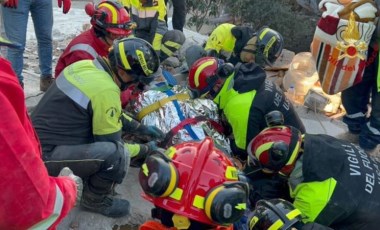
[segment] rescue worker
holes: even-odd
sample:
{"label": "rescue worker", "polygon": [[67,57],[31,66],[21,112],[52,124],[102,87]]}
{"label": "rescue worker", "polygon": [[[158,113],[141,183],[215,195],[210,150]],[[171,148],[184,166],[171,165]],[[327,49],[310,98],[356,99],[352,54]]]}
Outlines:
{"label": "rescue worker", "polygon": [[215,147],[211,138],[207,137],[199,142],[187,142],[175,145],[167,149],[165,153],[160,152],[150,155],[142,166],[139,175],[140,184],[144,192],[143,197],[147,200],[153,203],[155,207],[152,211],[152,216],[161,222],[149,221],[140,226],[140,230],[179,229],[217,229],[221,230],[233,229],[232,223],[240,219],[244,213],[247,205],[248,188],[247,184],[239,180],[238,171],[224,153]]}
{"label": "rescue worker", "polygon": [[263,171],[267,173],[277,173],[288,180],[290,194],[294,201],[294,206],[302,212],[302,219],[304,223],[315,222],[336,229],[377,229],[380,223],[379,215],[380,209],[380,172],[378,162],[372,160],[368,154],[357,145],[327,135],[317,134],[303,134],[294,127],[281,125],[281,122],[276,122],[274,126],[265,129],[251,141],[248,147],[249,158],[260,163]]}
{"label": "rescue worker", "polygon": [[172,57],[174,53],[180,49],[185,42],[186,38],[182,31],[178,30],[168,30],[164,35],[162,39],[162,43],[161,45],[159,54],[161,63],[167,59],[167,58]]}
{"label": "rescue worker", "polygon": [[[380,144],[380,79],[379,70],[379,53],[380,23],[378,22],[375,32],[373,34],[368,50],[368,58],[363,76],[363,80],[359,83],[343,91],[342,92],[342,103],[346,111],[346,114],[343,118],[343,122],[346,123],[348,128],[351,133],[359,135],[359,146],[368,151],[375,149],[378,144]],[[376,5],[380,8],[380,0],[375,0]],[[349,4],[353,1],[349,0],[344,2],[340,4]],[[371,109],[369,110],[368,104],[371,104]]]}
{"label": "rescue worker", "polygon": [[235,67],[229,63],[221,63],[216,58],[210,57],[203,57],[195,62],[190,69],[188,80],[188,87],[195,98],[200,97],[205,97],[214,101],[217,105],[231,127],[234,140],[231,141],[233,153],[245,162],[247,155],[246,150],[250,140],[266,127],[265,115],[271,111],[278,110],[284,114],[285,118],[285,124],[293,126],[304,132],[305,129],[292,104],[286,97],[281,89],[280,89],[272,82],[266,79],[266,75],[264,70],[254,63],[239,64]]}
{"label": "rescue worker", "polygon": [[[28,31],[29,17],[33,22],[34,32],[37,42],[37,47],[34,47],[38,57],[40,76],[40,91],[45,92],[50,86],[54,80],[52,75],[53,55],[53,1],[49,0],[28,1],[10,0],[0,0],[1,10],[1,32],[7,35],[12,41],[17,42],[21,45],[20,49],[7,48],[7,58],[12,64],[12,66],[18,77],[21,86],[24,86],[23,68],[28,66],[24,66],[24,54],[26,46]],[[64,14],[68,13],[71,7],[71,0],[58,0],[57,4]]]}
{"label": "rescue worker", "polygon": [[[0,125],[0,149],[1,161],[0,174],[2,179],[0,181],[1,191],[0,200],[1,204],[0,213],[0,229],[16,230],[21,229],[54,229],[69,212],[74,207],[77,197],[79,200],[81,182],[79,178],[70,173],[63,177],[50,177],[41,158],[41,151],[40,144],[30,121],[25,103],[25,96],[10,62],[0,56],[0,100],[1,105],[0,110],[1,114]],[[20,49],[21,45],[17,46],[9,41],[0,37],[0,46],[7,46]]]}
{"label": "rescue worker", "polygon": [[315,223],[310,223],[304,224],[302,221],[301,211],[294,207],[293,204],[288,201],[281,199],[272,199],[270,200],[261,200],[257,202],[255,209],[251,212],[249,216],[247,225],[247,229],[252,230],[266,230],[268,229],[275,230],[332,230],[331,228]]}
{"label": "rescue worker", "polygon": [[164,83],[169,88],[172,86],[177,85],[177,81],[171,73],[165,69],[165,60],[174,55],[174,53],[180,49],[184,43],[186,39],[184,35],[181,31],[177,30],[170,30],[165,33],[162,39],[162,43],[159,54],[160,61],[161,65],[159,70],[155,73],[154,80],[148,85],[150,86],[144,85],[132,86],[126,90],[122,92],[121,96],[122,104],[122,108],[128,110],[134,103],[140,94],[145,90],[161,87]]}
{"label": "rescue worker", "polygon": [[110,217],[121,217],[129,214],[130,209],[128,200],[113,198],[110,194],[115,184],[120,184],[126,174],[129,164],[130,157],[138,157],[129,154],[129,146],[124,147],[121,137],[122,130],[150,136],[154,138],[162,138],[162,132],[155,127],[141,125],[122,113],[120,97],[120,91],[132,84],[139,82],[147,83],[152,80],[151,74],[157,70],[159,65],[159,59],[150,44],[140,38],[126,38],[121,40],[115,40],[114,45],[107,58],[99,56],[94,60],[85,60],[76,62],[70,65],[63,70],[57,80],[41,99],[32,114],[32,120],[42,145],[43,158],[50,174],[55,175],[62,167],[70,167],[74,173],[85,180],[85,184],[81,206],[90,211],[97,212]]}
{"label": "rescue worker", "polygon": [[86,12],[91,18],[90,22],[92,26],[90,29],[80,34],[71,41],[65,49],[58,60],[55,70],[55,77],[58,77],[62,70],[69,65],[77,61],[88,59],[92,60],[99,56],[103,57],[107,57],[109,50],[112,45],[114,40],[131,35],[134,24],[130,21],[130,17],[127,11],[119,2],[110,0],[100,2],[96,7],[93,3],[87,3],[85,8]]}
{"label": "rescue worker", "polygon": [[164,0],[121,0],[121,2],[124,6],[128,8],[132,16],[132,20],[137,24],[137,26],[134,31],[134,35],[147,41],[153,46],[154,50],[159,53],[160,51],[162,39],[164,35],[168,30],[167,25],[165,20],[166,12],[166,6]]}
{"label": "rescue worker", "polygon": [[251,28],[243,26],[237,26],[227,23],[223,23],[214,29],[208,39],[204,48],[208,56],[216,57],[229,62],[235,65],[239,62],[249,63],[250,62],[254,62],[263,67],[274,62],[278,58],[282,51],[283,45],[283,38],[278,32],[270,28],[266,27],[261,28],[257,33],[253,33]]}
{"label": "rescue worker", "polygon": [[[186,8],[186,1],[184,0],[171,0],[173,8],[172,19],[172,25],[173,29],[182,31],[183,33],[183,27],[185,26],[186,20],[187,11]],[[169,0],[165,0],[165,4],[167,5]],[[167,23],[167,17],[166,15],[165,20]]]}

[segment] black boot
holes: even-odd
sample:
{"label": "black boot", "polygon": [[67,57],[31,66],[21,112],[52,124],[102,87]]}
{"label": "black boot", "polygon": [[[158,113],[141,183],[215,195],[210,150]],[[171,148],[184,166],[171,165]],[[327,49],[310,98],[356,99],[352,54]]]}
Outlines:
{"label": "black boot", "polygon": [[81,202],[81,206],[89,211],[99,213],[105,216],[114,218],[121,217],[129,215],[130,211],[130,205],[128,200],[114,198],[110,195],[102,195],[91,192],[88,188],[83,191],[83,193]]}
{"label": "black boot", "polygon": [[99,213],[108,217],[112,217],[114,218],[126,216],[130,214],[130,205],[128,200],[120,199],[112,197],[111,192],[113,187],[113,183],[109,180],[105,180],[94,174],[84,186],[84,189],[81,201],[81,206],[86,209],[93,212]]}

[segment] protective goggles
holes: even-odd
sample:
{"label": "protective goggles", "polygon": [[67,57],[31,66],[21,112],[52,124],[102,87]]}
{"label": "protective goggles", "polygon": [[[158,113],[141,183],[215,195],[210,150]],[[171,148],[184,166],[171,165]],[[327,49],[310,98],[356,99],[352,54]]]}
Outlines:
{"label": "protective goggles", "polygon": [[124,24],[116,24],[106,23],[103,25],[107,28],[113,28],[127,30],[132,30],[136,28],[137,26],[138,25],[134,22],[128,22]]}

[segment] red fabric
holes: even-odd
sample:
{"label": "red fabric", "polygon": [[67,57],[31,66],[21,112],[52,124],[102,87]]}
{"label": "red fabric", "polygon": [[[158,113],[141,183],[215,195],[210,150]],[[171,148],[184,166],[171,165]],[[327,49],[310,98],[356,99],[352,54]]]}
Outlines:
{"label": "red fabric", "polygon": [[64,14],[68,13],[71,7],[71,0],[58,0],[58,5],[60,9],[63,5],[63,12]]}
{"label": "red fabric", "polygon": [[142,92],[142,91],[138,89],[136,85],[132,85],[125,90],[121,92],[121,97],[120,97],[122,105],[122,108],[125,109],[127,105],[131,103],[133,104],[137,99]]}
{"label": "red fabric", "polygon": [[321,18],[318,22],[318,26],[321,30],[330,35],[332,35],[336,33],[338,28],[337,29],[339,22],[340,19],[332,16],[330,16],[329,15],[324,18]]}
{"label": "red fabric", "polygon": [[70,179],[62,177],[56,178],[49,176],[41,157],[41,150],[40,145],[26,110],[24,93],[18,82],[17,78],[8,61],[0,57],[0,112],[1,116],[0,123],[0,156],[1,160],[0,175],[0,202],[1,206],[0,211],[0,229],[27,229],[50,216],[54,207],[56,196],[56,185],[62,192],[64,197],[62,210],[58,220],[54,224],[50,229],[55,229],[56,226],[75,204],[76,192],[76,187],[75,182]]}
{"label": "red fabric", "polygon": [[8,0],[2,5],[5,7],[13,8],[17,8],[18,4],[18,0]]}
{"label": "red fabric", "polygon": [[55,77],[59,77],[58,76],[64,68],[73,63],[82,60],[92,60],[94,56],[85,51],[78,50],[71,52],[69,52],[72,46],[79,44],[86,44],[90,46],[101,56],[106,57],[109,52],[109,47],[106,43],[96,36],[95,32],[93,28],[84,32],[73,39],[65,49],[65,50],[61,55],[57,63],[55,70]]}

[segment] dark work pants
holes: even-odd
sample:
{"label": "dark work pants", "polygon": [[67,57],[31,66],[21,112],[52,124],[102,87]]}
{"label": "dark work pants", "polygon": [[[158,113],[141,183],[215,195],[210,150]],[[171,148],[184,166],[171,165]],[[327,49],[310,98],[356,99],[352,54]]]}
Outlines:
{"label": "dark work pants", "polygon": [[110,190],[111,186],[115,183],[121,183],[128,170],[129,162],[129,152],[125,150],[122,144],[118,144],[111,142],[94,142],[94,143],[78,145],[61,145],[54,148],[49,152],[46,151],[47,148],[43,148],[43,159],[50,175],[57,176],[62,168],[68,167],[72,170],[74,174],[86,180],[88,179],[89,186],[95,187],[92,190],[96,190],[100,193],[105,193]]}
{"label": "dark work pants", "polygon": [[[171,0],[173,4],[173,10],[172,21],[173,29],[179,30],[182,31],[186,21],[186,1],[184,0]],[[165,4],[167,5],[168,0],[165,0]]]}
{"label": "dark work pants", "polygon": [[378,58],[378,54],[375,58],[371,59],[369,58],[374,56],[372,55],[374,51],[371,47],[369,50],[368,60],[369,64],[366,68],[364,73],[362,82],[351,87],[347,89],[342,92],[342,103],[345,108],[347,112],[346,116],[352,119],[360,119],[360,117],[364,117],[367,112],[367,104],[371,103],[372,108],[369,121],[366,125],[366,129],[369,129],[373,134],[380,135],[380,95],[377,89],[377,78]]}

